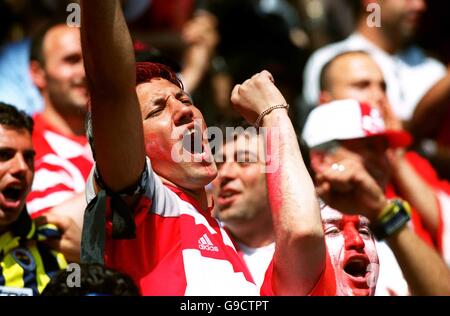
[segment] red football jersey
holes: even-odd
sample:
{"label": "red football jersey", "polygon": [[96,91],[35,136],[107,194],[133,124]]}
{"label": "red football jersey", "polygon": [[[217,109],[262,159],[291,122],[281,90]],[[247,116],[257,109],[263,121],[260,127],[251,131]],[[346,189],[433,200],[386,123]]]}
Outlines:
{"label": "red football jersey", "polygon": [[[105,265],[123,272],[131,276],[139,287],[143,295],[260,295],[260,290],[255,284],[246,266],[237,253],[234,246],[227,233],[210,214],[210,210],[203,211],[199,207],[196,200],[175,187],[164,185],[161,180],[151,169],[151,161],[147,160],[148,174],[147,181],[143,185],[145,192],[140,198],[134,210],[136,229],[136,238],[129,240],[112,240],[112,223],[108,217],[106,224],[106,237],[104,259]],[[93,175],[88,179],[87,192],[88,202],[96,196],[93,189]]]}
{"label": "red football jersey", "polygon": [[68,200],[78,193],[82,193],[85,189],[87,178],[93,166],[93,158],[86,136],[78,136],[70,137],[60,133],[44,120],[41,114],[38,114],[33,117],[35,124],[32,139],[34,147],[36,151],[35,164],[35,175],[31,191],[27,198],[27,208],[32,217],[34,218],[47,211],[53,207]]}

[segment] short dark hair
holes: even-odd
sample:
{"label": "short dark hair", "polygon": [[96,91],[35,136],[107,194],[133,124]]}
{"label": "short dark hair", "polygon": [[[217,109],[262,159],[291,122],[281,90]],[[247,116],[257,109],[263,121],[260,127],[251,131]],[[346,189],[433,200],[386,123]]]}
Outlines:
{"label": "short dark hair", "polygon": [[168,66],[160,63],[148,62],[136,62],[136,85],[147,82],[154,78],[162,78],[167,80],[180,88],[184,90],[183,84],[174,71]]}
{"label": "short dark hair", "polygon": [[321,70],[319,79],[320,89],[321,91],[328,90],[330,89],[329,72],[329,71],[331,67],[336,61],[342,57],[353,54],[361,54],[365,55],[370,56],[366,51],[360,50],[352,50],[348,51],[345,51],[340,53],[336,55],[323,66]]}
{"label": "short dark hair", "polygon": [[99,264],[80,264],[80,286],[69,287],[67,280],[68,281],[72,277],[73,271],[61,270],[56,273],[41,294],[43,296],[128,296],[136,296],[140,295],[139,290],[131,278],[125,274],[103,266]]}
{"label": "short dark hair", "polygon": [[48,32],[55,26],[65,24],[65,20],[58,18],[52,20],[44,25],[36,34],[36,35],[32,37],[31,41],[30,54],[30,61],[36,61],[42,65],[46,64],[45,63],[45,59],[43,51],[43,47],[45,38]]}
{"label": "short dark hair", "polygon": [[[154,78],[162,78],[167,80],[177,86],[181,89],[184,90],[183,84],[171,67],[163,64],[150,62],[136,62],[136,86],[146,82],[150,82]],[[93,132],[92,123],[92,116],[89,110],[86,116],[86,121],[85,125],[86,129],[86,135],[92,151],[95,160],[95,153]]]}
{"label": "short dark hair", "polygon": [[32,135],[34,123],[32,118],[23,111],[18,109],[14,106],[1,102],[0,103],[0,125],[3,125],[9,128],[18,129],[16,130],[22,129],[26,129]]}

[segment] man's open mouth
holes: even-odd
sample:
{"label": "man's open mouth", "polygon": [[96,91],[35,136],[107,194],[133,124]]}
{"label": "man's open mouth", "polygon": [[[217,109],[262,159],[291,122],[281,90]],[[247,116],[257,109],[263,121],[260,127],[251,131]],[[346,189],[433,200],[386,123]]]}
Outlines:
{"label": "man's open mouth", "polygon": [[228,188],[222,188],[220,191],[218,196],[225,199],[229,198],[241,193],[240,191],[234,189]]}
{"label": "man's open mouth", "polygon": [[10,202],[14,202],[18,201],[21,197],[23,192],[23,189],[20,187],[13,186],[5,188],[2,192],[3,196],[4,196],[6,201]]}
{"label": "man's open mouth", "polygon": [[201,154],[204,152],[203,137],[200,127],[196,126],[193,128],[188,129],[184,135],[182,140],[183,148],[187,151],[194,155],[195,154]]}
{"label": "man's open mouth", "polygon": [[226,208],[230,206],[236,199],[236,197],[242,192],[233,189],[229,189],[225,188],[227,189],[222,189],[219,193],[217,199],[217,203],[220,209],[221,208]]}
{"label": "man's open mouth", "polygon": [[0,192],[1,198],[2,207],[5,209],[15,209],[19,207],[25,199],[26,187],[23,185],[17,183],[13,183],[8,185]]}
{"label": "man's open mouth", "polygon": [[346,262],[344,266],[344,269],[345,273],[353,277],[354,278],[365,278],[367,275],[369,271],[368,270],[368,266],[370,262],[367,257],[368,256],[353,256],[355,257],[350,257]]}

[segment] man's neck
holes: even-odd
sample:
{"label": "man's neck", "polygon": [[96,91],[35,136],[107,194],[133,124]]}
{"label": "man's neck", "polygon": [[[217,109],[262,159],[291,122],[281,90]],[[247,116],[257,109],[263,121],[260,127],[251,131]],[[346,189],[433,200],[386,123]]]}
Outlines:
{"label": "man's neck", "polygon": [[270,220],[270,223],[256,223],[256,221],[252,221],[238,226],[236,225],[232,227],[228,226],[227,225],[228,229],[235,240],[241,243],[250,248],[258,248],[266,246],[274,242],[275,240],[275,236],[273,228],[273,224]]}
{"label": "man's neck", "polygon": [[367,23],[366,19],[364,18],[359,21],[357,26],[356,31],[373,44],[384,51],[389,54],[394,54],[401,49],[401,45],[400,41],[395,41],[379,28],[377,27],[370,27]]}
{"label": "man's neck", "polygon": [[198,203],[201,210],[206,211],[210,206],[208,202],[208,197],[205,189],[203,187],[202,189],[194,190],[184,190],[184,191],[195,199]]}
{"label": "man's neck", "polygon": [[54,106],[46,102],[46,104],[42,113],[44,120],[60,133],[69,136],[80,136],[85,134],[85,120],[84,116],[82,112],[72,115],[64,115],[60,113],[56,110]]}
{"label": "man's neck", "polygon": [[183,188],[161,176],[159,176],[163,183],[164,183],[173,187],[177,188],[193,198],[197,202],[199,207],[204,211],[208,209],[211,205],[209,205],[208,198],[205,188],[201,188],[196,190],[191,190]]}

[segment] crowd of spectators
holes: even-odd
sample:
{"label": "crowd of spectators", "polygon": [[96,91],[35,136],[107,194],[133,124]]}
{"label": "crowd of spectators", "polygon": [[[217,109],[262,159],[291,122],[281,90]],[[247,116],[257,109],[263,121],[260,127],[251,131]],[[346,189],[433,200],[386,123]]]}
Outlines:
{"label": "crowd of spectators", "polygon": [[[129,0],[118,1],[0,0],[0,231],[0,295],[115,295],[367,295],[450,295],[450,41],[447,13],[450,7],[446,1],[404,0]],[[72,290],[65,285],[67,263],[82,263],[84,289]],[[226,132],[228,127],[238,128],[234,137],[221,140],[218,148],[209,145],[220,140],[209,134],[206,125]],[[178,141],[194,162],[174,159]],[[67,23],[73,10],[83,17],[78,27]],[[269,158],[277,160],[275,171],[271,171]],[[269,130],[252,132],[252,125]]]}

